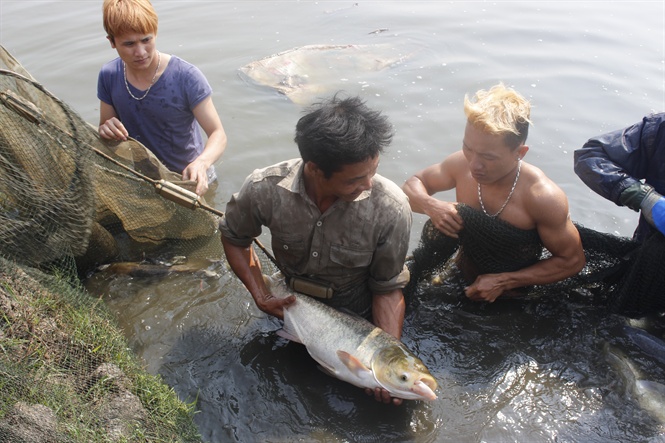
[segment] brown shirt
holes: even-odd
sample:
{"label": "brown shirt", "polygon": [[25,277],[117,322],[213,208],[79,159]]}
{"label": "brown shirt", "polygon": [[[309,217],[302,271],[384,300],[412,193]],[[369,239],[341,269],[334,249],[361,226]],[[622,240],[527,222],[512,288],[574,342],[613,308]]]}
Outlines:
{"label": "brown shirt", "polygon": [[336,295],[346,292],[357,292],[358,287],[366,287],[373,295],[403,288],[408,282],[408,271],[405,271],[404,262],[408,247],[412,216],[407,197],[397,185],[378,174],[373,177],[373,187],[351,202],[337,200],[323,215],[306,193],[303,177],[303,160],[293,159],[254,171],[245,181],[239,192],[234,194],[228,203],[220,227],[225,238],[237,246],[249,246],[265,225],[270,230],[274,255],[280,267],[288,276],[302,276],[324,281],[332,285]]}

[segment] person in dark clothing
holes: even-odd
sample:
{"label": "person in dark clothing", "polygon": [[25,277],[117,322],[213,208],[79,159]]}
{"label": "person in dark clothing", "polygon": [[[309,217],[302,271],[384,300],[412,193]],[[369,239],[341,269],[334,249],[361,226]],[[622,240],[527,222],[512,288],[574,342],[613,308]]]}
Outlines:
{"label": "person in dark clothing", "polygon": [[586,185],[600,195],[620,206],[626,206],[636,211],[641,211],[639,222],[633,236],[635,240],[642,242],[656,230],[665,233],[665,150],[665,113],[657,113],[645,116],[641,121],[630,126],[591,138],[579,149],[574,152],[574,170]]}

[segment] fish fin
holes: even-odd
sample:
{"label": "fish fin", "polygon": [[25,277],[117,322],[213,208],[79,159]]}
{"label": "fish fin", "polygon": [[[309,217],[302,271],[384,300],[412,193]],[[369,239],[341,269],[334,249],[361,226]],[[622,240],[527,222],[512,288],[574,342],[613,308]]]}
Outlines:
{"label": "fish fin", "polygon": [[302,342],[299,338],[285,330],[286,329],[280,329],[276,331],[277,335],[288,340],[298,343],[302,344]]}
{"label": "fish fin", "polygon": [[325,374],[334,378],[339,378],[338,375],[337,371],[333,368],[329,366],[321,364],[320,365],[316,367],[322,372]]}
{"label": "fish fin", "polygon": [[359,378],[363,378],[367,376],[373,376],[372,371],[359,360],[355,357],[347,352],[338,349],[337,354],[342,362],[349,370],[351,372]]}

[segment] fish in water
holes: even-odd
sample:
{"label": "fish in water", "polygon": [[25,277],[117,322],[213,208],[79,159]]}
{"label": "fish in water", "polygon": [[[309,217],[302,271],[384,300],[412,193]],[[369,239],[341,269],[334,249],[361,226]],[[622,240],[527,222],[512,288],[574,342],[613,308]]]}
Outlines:
{"label": "fish in water", "polygon": [[623,328],[628,338],[652,359],[657,360],[660,364],[665,366],[665,341],[651,334],[643,329],[631,326],[625,325]]}
{"label": "fish in water", "polygon": [[328,90],[341,81],[340,75],[347,76],[381,70],[399,63],[406,58],[393,46],[386,44],[376,44],[374,45],[308,45],[284,51],[250,63],[240,68],[240,73],[258,84],[270,87],[285,95],[293,102],[298,104],[309,105],[318,97],[327,94]]}
{"label": "fish in water", "polygon": [[180,256],[176,256],[167,262],[158,260],[153,262],[117,262],[103,265],[98,267],[98,271],[102,271],[108,274],[128,275],[134,277],[143,277],[162,276],[174,273],[192,273],[201,274],[210,277],[219,277],[217,272],[207,269],[214,263],[209,260],[203,259],[190,259]]}
{"label": "fish in water", "polygon": [[605,350],[610,364],[619,374],[622,378],[626,386],[627,391],[636,399],[641,408],[649,413],[662,424],[665,424],[665,385],[656,381],[645,379],[642,371],[628,357],[625,353],[615,346],[605,343]]}
{"label": "fish in water", "polygon": [[297,301],[284,309],[284,327],[278,334],[293,341],[302,343],[314,360],[320,364],[323,371],[337,378],[362,388],[384,388],[394,397],[411,400],[436,400],[437,382],[419,358],[409,351],[402,342],[371,323],[362,317],[339,311],[310,297],[296,293],[288,288],[281,273],[264,277],[266,284],[275,297],[283,298],[294,294]]}

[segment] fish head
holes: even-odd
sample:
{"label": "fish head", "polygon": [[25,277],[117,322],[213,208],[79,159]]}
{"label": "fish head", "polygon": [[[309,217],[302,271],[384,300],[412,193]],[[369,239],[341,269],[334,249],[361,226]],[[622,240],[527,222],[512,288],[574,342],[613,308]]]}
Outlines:
{"label": "fish head", "polygon": [[377,382],[393,396],[399,398],[413,400],[435,400],[437,397],[434,391],[437,389],[437,382],[421,360],[399,345],[392,345],[381,349],[372,360],[372,371]]}

